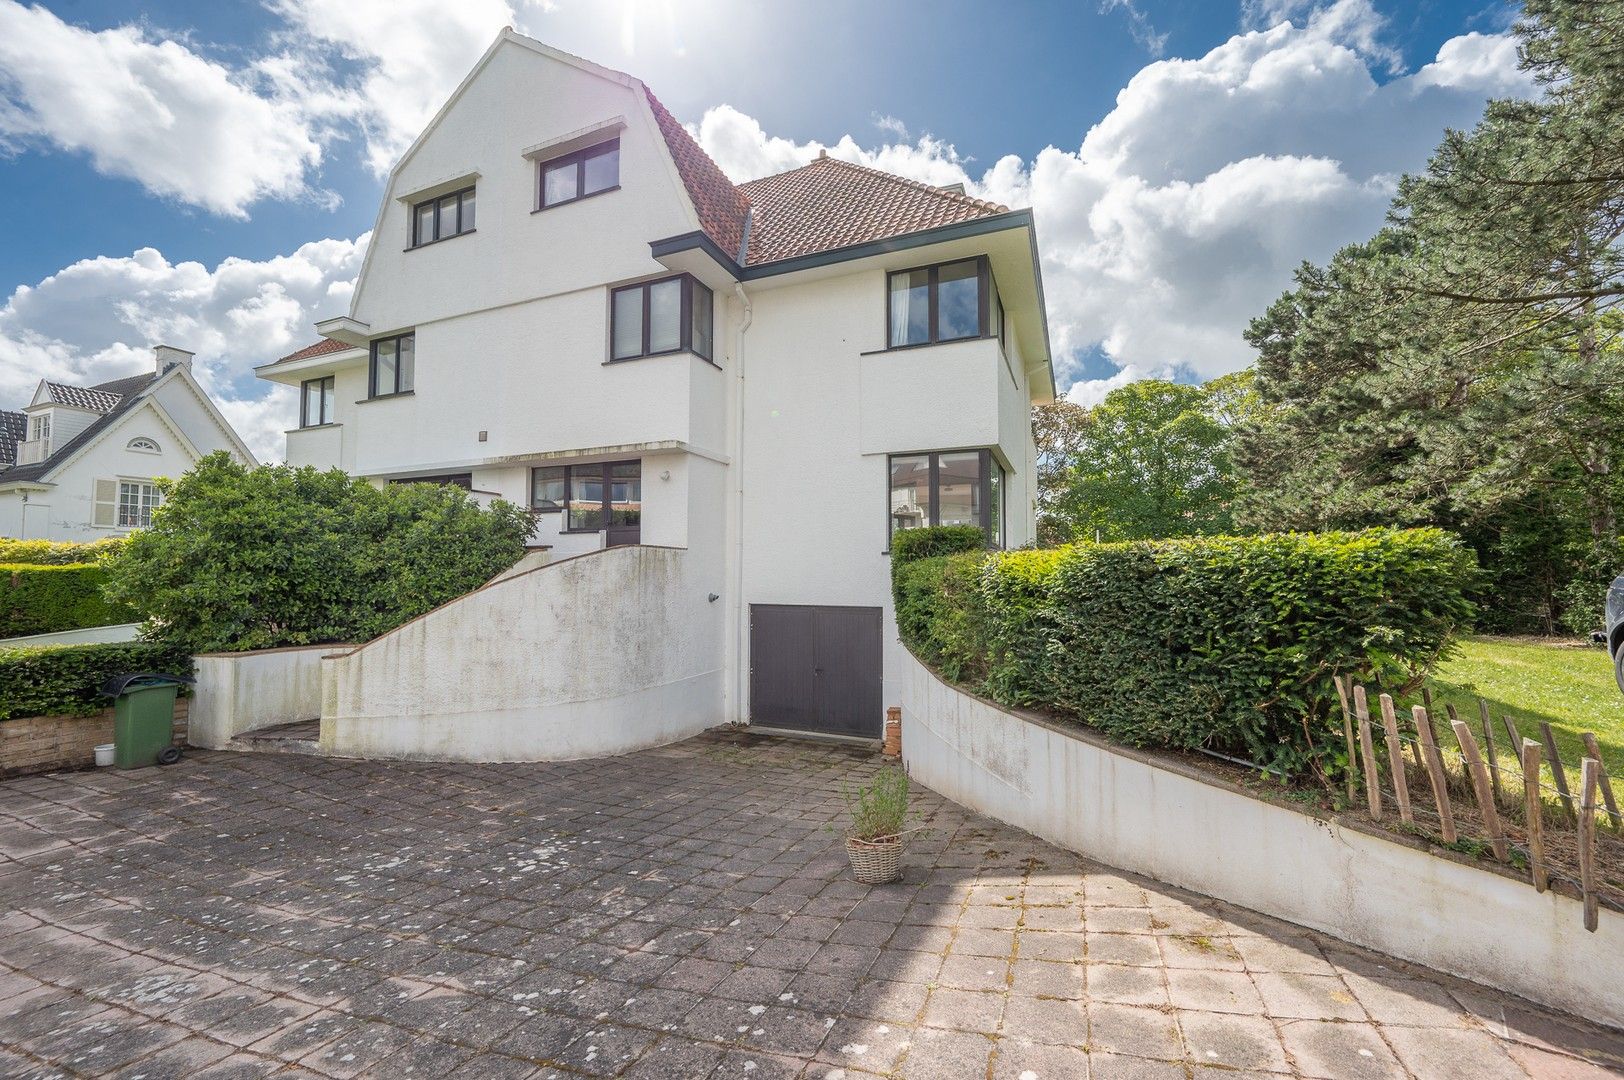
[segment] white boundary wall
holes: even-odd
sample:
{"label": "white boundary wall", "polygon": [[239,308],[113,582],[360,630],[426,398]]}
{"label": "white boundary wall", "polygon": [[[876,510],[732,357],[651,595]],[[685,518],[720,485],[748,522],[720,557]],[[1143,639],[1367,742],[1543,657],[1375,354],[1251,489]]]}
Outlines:
{"label": "white boundary wall", "polygon": [[216,749],[224,748],[237,734],[278,724],[318,718],[321,710],[321,658],[342,646],[326,645],[291,647],[236,653],[201,654],[194,657],[196,684],[191,708],[188,741],[193,745]]}
{"label": "white boundary wall", "polygon": [[1265,802],[1095,741],[1085,733],[1010,712],[945,684],[904,649],[902,711],[904,759],[913,778],[954,801],[1110,865],[1209,895],[1614,1026],[1624,1027],[1624,995],[1610,993],[1624,958],[1624,918],[1603,909],[1598,932],[1583,930],[1581,904],[1555,892],[1537,893],[1529,884]]}
{"label": "white boundary wall", "polygon": [[687,738],[723,722],[721,608],[709,599],[713,585],[689,550],[625,545],[499,577],[477,590],[350,651],[330,654],[322,663],[321,749],[339,756],[479,762],[561,760],[611,756]]}

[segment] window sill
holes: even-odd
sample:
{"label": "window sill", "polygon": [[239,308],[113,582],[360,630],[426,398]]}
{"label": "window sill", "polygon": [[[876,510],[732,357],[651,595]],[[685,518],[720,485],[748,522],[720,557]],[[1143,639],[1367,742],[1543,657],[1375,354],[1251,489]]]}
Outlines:
{"label": "window sill", "polygon": [[638,361],[686,354],[711,366],[719,371],[723,370],[720,365],[713,360],[691,349],[684,349],[677,349],[620,358],[612,358],[602,362],[602,366],[612,366],[637,362]]}
{"label": "window sill", "polygon": [[569,206],[603,195],[609,194],[621,190],[621,185],[617,184],[610,187],[584,195],[577,196],[567,200],[541,205],[532,210],[531,214],[538,214],[550,210]]}
{"label": "window sill", "polygon": [[948,346],[970,342],[996,340],[996,335],[985,334],[966,337],[955,338],[939,341],[924,342],[893,346],[861,352],[860,356],[880,355],[890,353],[905,352],[942,346]]}
{"label": "window sill", "polygon": [[379,394],[366,398],[357,400],[354,404],[361,405],[382,401],[390,400],[415,396],[415,390],[410,390],[384,394]]}
{"label": "window sill", "polygon": [[342,427],[341,423],[335,421],[320,424],[310,425],[302,425],[294,429],[290,429],[291,432],[313,431],[331,428]]}
{"label": "window sill", "polygon": [[453,235],[409,246],[403,249],[404,252],[410,252],[433,246],[476,233],[478,228],[466,230]]}

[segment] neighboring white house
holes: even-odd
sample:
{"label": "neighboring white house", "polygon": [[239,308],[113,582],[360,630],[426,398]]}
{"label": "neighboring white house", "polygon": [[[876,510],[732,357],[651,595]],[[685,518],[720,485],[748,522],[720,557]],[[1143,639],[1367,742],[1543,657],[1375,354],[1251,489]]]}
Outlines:
{"label": "neighboring white house", "polygon": [[[685,549],[679,580],[700,598],[675,625],[650,617],[647,634],[678,633],[691,642],[682,677],[690,706],[710,720],[877,736],[899,670],[889,596],[888,540],[893,530],[934,522],[983,524],[996,545],[1015,547],[1034,538],[1034,456],[1029,409],[1055,394],[1032,214],[822,156],[806,167],[735,186],[640,81],[504,30],[392,172],[348,313],[316,324],[322,340],[257,371],[300,392],[300,425],[286,436],[290,463],[334,466],[377,481],[436,480],[533,507],[553,560],[629,543]],[[633,636],[589,657],[561,631],[556,640],[512,640],[506,671],[543,656],[596,671],[633,670],[649,650]],[[396,673],[394,716],[415,699]],[[602,573],[637,565],[605,558]]]}
{"label": "neighboring white house", "polygon": [[25,539],[94,540],[146,526],[161,498],[154,482],[159,477],[178,477],[208,453],[224,449],[250,465],[255,459],[192,375],[192,353],[166,346],[156,346],[154,370],[83,388],[42,379],[31,401],[20,411],[0,410],[0,536]]}

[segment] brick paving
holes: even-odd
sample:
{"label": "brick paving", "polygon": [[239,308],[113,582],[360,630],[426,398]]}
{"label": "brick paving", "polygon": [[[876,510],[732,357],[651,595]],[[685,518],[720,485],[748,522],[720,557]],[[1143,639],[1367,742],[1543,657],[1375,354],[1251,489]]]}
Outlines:
{"label": "brick paving", "polygon": [[488,766],[370,763],[274,754],[196,753],[174,769],[69,773],[0,783],[0,1076],[513,1078],[904,1077],[916,1080],[1183,1077],[1592,1077],[1624,1075],[1624,1035],[1215,901],[1095,864],[920,790],[915,801],[927,830],[913,838],[903,883],[872,889],[849,880],[836,832],[844,784],[866,777],[877,761],[862,751],[734,734],[714,735],[605,762]]}

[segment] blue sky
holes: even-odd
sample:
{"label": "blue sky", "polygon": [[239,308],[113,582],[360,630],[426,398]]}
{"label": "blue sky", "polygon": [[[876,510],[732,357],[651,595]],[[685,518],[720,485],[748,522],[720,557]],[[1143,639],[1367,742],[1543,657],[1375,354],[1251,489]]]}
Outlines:
{"label": "blue sky", "polygon": [[1421,167],[1445,124],[1470,125],[1487,97],[1526,92],[1505,34],[1514,10],[1485,2],[1111,0],[1062,3],[681,0],[460,0],[272,0],[256,3],[151,0],[139,8],[106,0],[0,1],[0,191],[13,211],[0,252],[0,405],[40,376],[120,374],[155,335],[185,336],[260,447],[268,447],[285,408],[247,369],[311,338],[308,321],[342,311],[358,248],[375,215],[385,168],[503,24],[644,79],[737,180],[797,164],[819,149],[938,182],[962,177],[977,193],[1037,211],[1063,380],[1087,401],[1114,383],[1151,374],[1206,378],[1246,362],[1238,332],[1303,258],[1319,259],[1378,225],[1396,173]]}

